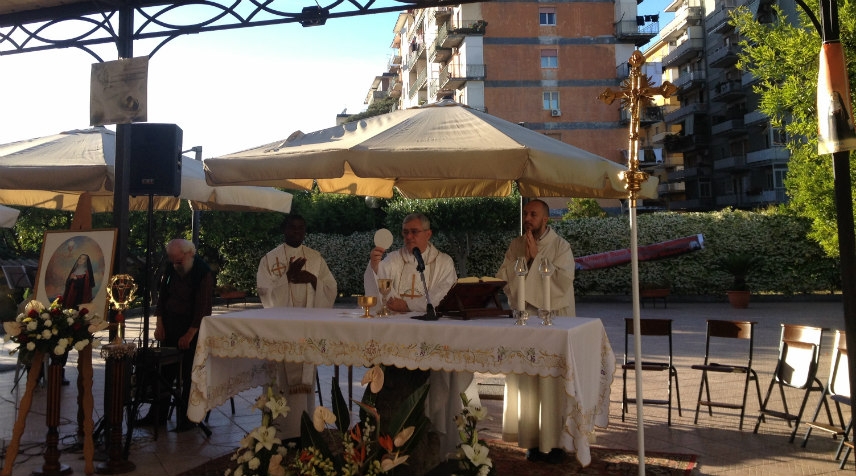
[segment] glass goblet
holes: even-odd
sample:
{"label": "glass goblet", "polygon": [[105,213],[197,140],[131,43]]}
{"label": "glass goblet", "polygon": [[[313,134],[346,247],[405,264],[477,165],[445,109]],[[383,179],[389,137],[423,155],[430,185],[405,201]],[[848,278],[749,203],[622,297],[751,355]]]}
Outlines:
{"label": "glass goblet", "polygon": [[382,296],[382,309],[377,314],[378,317],[387,317],[392,314],[387,306],[387,297],[391,291],[392,280],[390,279],[382,278],[378,280],[378,289]]}

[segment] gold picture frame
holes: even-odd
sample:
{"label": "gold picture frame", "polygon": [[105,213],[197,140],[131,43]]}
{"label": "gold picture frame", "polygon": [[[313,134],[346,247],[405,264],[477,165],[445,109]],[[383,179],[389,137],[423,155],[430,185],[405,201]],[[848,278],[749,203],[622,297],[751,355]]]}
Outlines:
{"label": "gold picture frame", "polygon": [[106,318],[107,306],[107,286],[113,271],[113,262],[117,233],[117,229],[98,229],[83,231],[45,231],[35,289],[35,299],[43,303],[47,306],[59,296],[64,297],[63,307],[87,308],[91,312]]}

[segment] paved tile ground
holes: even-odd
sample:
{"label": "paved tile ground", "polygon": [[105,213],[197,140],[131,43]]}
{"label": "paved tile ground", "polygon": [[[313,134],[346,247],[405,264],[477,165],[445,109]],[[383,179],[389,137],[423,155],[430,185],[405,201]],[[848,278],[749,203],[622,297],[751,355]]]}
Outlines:
{"label": "paved tile ground", "polygon": [[[673,318],[675,363],[678,369],[682,417],[673,409],[673,425],[667,427],[665,407],[647,406],[644,411],[644,438],[646,450],[698,454],[699,466],[694,475],[786,475],[853,474],[854,456],[842,472],[833,458],[838,442],[821,434],[813,435],[804,450],[800,445],[805,426],[800,427],[796,444],[787,443],[790,429],[784,421],[770,418],[760,428],[758,435],[752,432],[758,412],[758,402],[750,398],[743,429],[738,429],[739,418],[736,411],[719,409],[711,416],[702,411],[697,425],[693,423],[700,373],[689,368],[703,359],[705,323],[708,318],[758,321],[755,364],[763,392],[767,389],[776,360],[781,322],[819,326],[831,329],[825,335],[818,377],[825,383],[828,372],[833,330],[844,328],[842,304],[834,301],[754,302],[745,310],[732,309],[724,302],[678,302],[672,299],[665,309],[660,301],[654,309],[649,303],[641,312],[642,318]],[[131,475],[174,475],[232,450],[243,436],[259,424],[259,415],[249,409],[259,390],[251,390],[235,397],[236,414],[232,416],[228,403],[213,411],[209,422],[212,435],[207,438],[200,430],[181,433],[161,432],[156,441],[150,429],[138,429],[133,436],[130,459],[138,468]],[[42,468],[43,460],[45,389],[37,389],[13,473],[23,475]],[[609,427],[597,431],[597,445],[615,448],[637,449],[637,414],[634,406],[621,422],[621,371],[618,367],[612,388]],[[619,364],[624,350],[624,318],[632,315],[629,302],[583,302],[577,306],[579,316],[602,318]],[[66,386],[63,390],[62,425],[60,429],[61,462],[70,466],[75,474],[84,474],[82,457],[75,440],[75,390]],[[10,438],[19,395],[14,388],[14,372],[0,372],[0,436],[4,455]],[[101,416],[104,374],[103,360],[95,356],[96,419]],[[644,388],[647,398],[665,395],[665,379],[658,374],[646,375]],[[724,392],[715,399],[740,399],[742,382],[715,382],[715,388]],[[324,396],[328,395],[333,367],[320,367]],[[489,412],[498,417],[501,410],[501,401],[484,400]],[[128,336],[139,335],[140,319],[129,319]],[[361,370],[355,368],[354,383],[355,397],[359,397]],[[789,391],[787,396],[792,407],[798,404],[799,392]],[[812,413],[819,399],[817,392],[810,398],[807,413]],[[2,351],[0,364],[15,364],[14,358]],[[73,381],[76,376],[75,366],[69,365],[67,377]],[[498,418],[491,423],[489,431],[496,435],[499,424]],[[243,309],[243,304],[232,304],[231,310]],[[218,307],[217,312],[228,311],[223,307]],[[342,367],[343,383],[347,373]]]}

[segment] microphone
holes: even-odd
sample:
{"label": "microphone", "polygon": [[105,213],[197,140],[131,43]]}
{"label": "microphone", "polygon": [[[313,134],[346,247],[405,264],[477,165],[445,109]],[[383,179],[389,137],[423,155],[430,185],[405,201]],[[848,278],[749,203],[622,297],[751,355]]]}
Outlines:
{"label": "microphone", "polygon": [[425,267],[425,265],[421,252],[418,247],[413,247],[412,252],[414,256],[417,263],[417,268],[415,269],[419,272],[420,272],[424,271]]}
{"label": "microphone", "polygon": [[438,320],[439,316],[436,312],[431,302],[426,281],[424,276],[425,264],[421,252],[417,246],[411,249],[417,263],[416,269],[420,274],[425,292],[426,302],[426,314],[418,316],[412,316],[413,319],[425,320],[430,321]]}

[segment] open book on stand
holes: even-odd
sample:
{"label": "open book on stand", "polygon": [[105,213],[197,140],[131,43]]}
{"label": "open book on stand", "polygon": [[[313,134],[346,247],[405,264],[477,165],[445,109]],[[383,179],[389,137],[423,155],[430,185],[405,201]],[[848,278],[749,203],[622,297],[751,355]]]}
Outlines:
{"label": "open book on stand", "polygon": [[511,317],[511,310],[504,310],[497,295],[507,283],[499,278],[484,276],[486,277],[470,277],[460,278],[438,305],[436,309],[442,316],[462,319],[466,320],[475,317]]}

